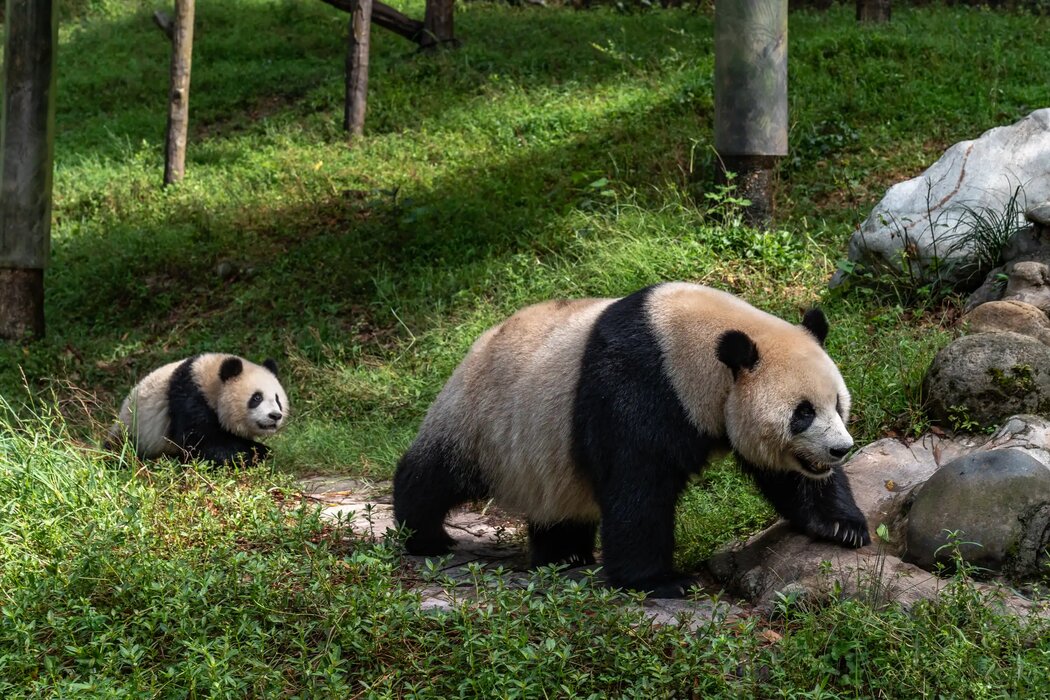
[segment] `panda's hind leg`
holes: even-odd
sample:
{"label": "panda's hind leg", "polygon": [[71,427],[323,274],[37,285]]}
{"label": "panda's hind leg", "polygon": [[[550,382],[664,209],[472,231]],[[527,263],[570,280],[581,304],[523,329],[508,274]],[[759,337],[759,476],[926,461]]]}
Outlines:
{"label": "panda's hind leg", "polygon": [[567,520],[552,524],[538,525],[530,522],[528,528],[531,566],[537,567],[553,564],[567,564],[571,566],[589,565],[595,563],[594,550],[598,524],[594,522]]}
{"label": "panda's hind leg", "polygon": [[416,441],[400,460],[394,478],[394,514],[397,525],[408,531],[405,547],[409,554],[432,556],[447,554],[455,542],[448,534],[444,526],[445,517],[451,509],[465,502],[484,496],[484,489],[466,475],[476,473],[458,458],[453,448]]}

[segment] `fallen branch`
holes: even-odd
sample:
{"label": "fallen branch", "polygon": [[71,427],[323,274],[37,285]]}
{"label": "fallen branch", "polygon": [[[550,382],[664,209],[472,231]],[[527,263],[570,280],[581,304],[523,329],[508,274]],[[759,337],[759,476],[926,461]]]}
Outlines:
{"label": "fallen branch", "polygon": [[161,10],[155,10],[153,14],[154,23],[163,31],[169,40],[174,40],[174,24],[172,19],[168,14]]}
{"label": "fallen branch", "polygon": [[[424,23],[407,16],[390,6],[378,0],[373,0],[371,14],[371,23],[393,32],[417,44],[421,44],[424,37]],[[321,0],[327,4],[348,13],[353,13],[355,6],[354,0]]]}

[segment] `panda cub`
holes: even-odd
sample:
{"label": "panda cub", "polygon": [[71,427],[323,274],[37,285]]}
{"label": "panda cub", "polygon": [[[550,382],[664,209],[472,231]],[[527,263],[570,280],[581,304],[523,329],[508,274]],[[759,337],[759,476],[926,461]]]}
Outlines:
{"label": "panda cub", "polygon": [[136,385],[122,404],[117,422],[110,431],[108,447],[119,447],[125,433],[140,458],[147,459],[167,455],[177,457],[182,461],[203,460],[221,464],[254,463],[267,457],[269,449],[253,439],[271,435],[283,426],[288,414],[288,399],[277,375],[277,365],[271,358],[259,365],[232,354],[205,353],[165,365],[151,372]]}
{"label": "panda cub", "polygon": [[777,512],[806,534],[854,548],[870,543],[866,520],[856,505],[841,463],[854,444],[846,428],[851,398],[835,364],[822,348],[829,327],[821,310],[810,310],[798,327],[755,308],[731,294],[693,284],[665,282],[622,298],[547,302],[525,308],[480,336],[431,406],[415,440],[398,465],[394,485],[395,520],[410,532],[406,544],[409,553],[431,555],[447,552],[453,542],[442,525],[449,510],[465,501],[490,497],[527,518],[532,564],[591,563],[600,522],[604,572],[613,585],[646,591],[658,597],[680,596],[690,580],[673,570],[675,505],[690,476],[699,472],[712,457],[730,450]]}

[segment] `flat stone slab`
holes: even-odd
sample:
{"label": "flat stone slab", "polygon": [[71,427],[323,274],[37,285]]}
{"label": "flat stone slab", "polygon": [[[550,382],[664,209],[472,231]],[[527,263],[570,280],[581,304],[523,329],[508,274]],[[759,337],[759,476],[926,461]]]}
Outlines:
{"label": "flat stone slab", "polygon": [[[444,558],[405,555],[403,560],[417,572],[422,610],[439,614],[455,607],[453,597],[470,596],[479,573],[498,575],[503,585],[514,588],[524,588],[536,580],[528,568],[524,521],[511,517],[494,506],[479,509],[465,508],[453,511],[446,520],[446,529],[457,542],[452,554]],[[370,482],[344,477],[315,477],[299,481],[305,501],[320,506],[322,519],[339,522],[360,537],[379,540],[395,529],[390,482]],[[744,609],[725,601],[702,598],[696,600],[684,599],[647,599],[640,604],[628,603],[642,611],[653,624],[682,626],[694,632],[715,622],[735,619],[744,615]],[[563,571],[562,576],[579,580],[599,565]],[[439,569],[434,570],[434,561],[440,561]]]}

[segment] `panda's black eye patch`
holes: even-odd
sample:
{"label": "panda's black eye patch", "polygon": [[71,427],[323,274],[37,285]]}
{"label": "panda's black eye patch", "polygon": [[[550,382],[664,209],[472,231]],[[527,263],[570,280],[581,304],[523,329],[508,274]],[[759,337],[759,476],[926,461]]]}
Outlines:
{"label": "panda's black eye patch", "polygon": [[793,413],[790,423],[790,430],[793,435],[797,435],[808,429],[815,419],[816,412],[811,402],[807,400],[802,400],[796,407]]}
{"label": "panda's black eye patch", "polygon": [[263,396],[261,392],[255,392],[250,398],[248,404],[249,409],[253,409],[259,406],[263,400]]}

